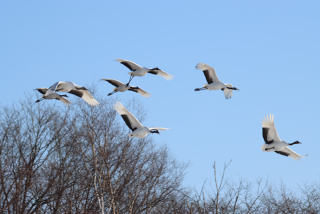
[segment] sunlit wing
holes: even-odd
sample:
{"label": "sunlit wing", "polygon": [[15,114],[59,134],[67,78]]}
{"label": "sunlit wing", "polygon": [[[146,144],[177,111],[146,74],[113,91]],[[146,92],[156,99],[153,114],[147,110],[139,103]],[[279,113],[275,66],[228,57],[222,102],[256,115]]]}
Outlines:
{"label": "sunlit wing", "polygon": [[270,114],[265,117],[262,123],[262,131],[264,140],[266,144],[269,144],[273,142],[274,141],[280,142],[281,141],[279,137],[275,127],[274,124],[274,116]]}
{"label": "sunlit wing", "polygon": [[155,69],[157,70],[151,70],[147,72],[149,73],[161,76],[168,80],[172,79],[173,77],[173,76],[159,69]]}
{"label": "sunlit wing", "polygon": [[145,97],[150,97],[150,94],[142,89],[138,87],[130,87],[128,90],[138,93]]}
{"label": "sunlit wing", "polygon": [[36,90],[42,94],[47,94],[45,93],[49,90],[46,88],[37,88],[34,90]]}
{"label": "sunlit wing", "polygon": [[169,128],[157,127],[152,127],[148,129],[154,129],[163,131],[168,130],[169,130]]}
{"label": "sunlit wing", "polygon": [[110,79],[101,79],[108,82],[113,85],[113,86],[118,87],[122,85],[124,85],[124,84],[116,80]]}
{"label": "sunlit wing", "polygon": [[298,160],[302,158],[303,156],[300,155],[295,152],[291,149],[287,147],[283,147],[280,151],[276,151],[276,153],[286,156],[290,157],[296,160]]}
{"label": "sunlit wing", "polygon": [[78,89],[74,89],[68,92],[69,93],[73,94],[81,98],[90,105],[93,106],[95,106],[99,104],[99,103],[91,94],[88,90],[82,89],[76,90]]}
{"label": "sunlit wing", "polygon": [[128,127],[133,131],[138,128],[140,128],[144,126],[127,110],[120,102],[116,102],[116,104],[114,106],[115,110],[119,113],[125,122]]}
{"label": "sunlit wing", "polygon": [[219,81],[219,80],[213,67],[211,67],[208,65],[203,63],[199,63],[196,65],[196,69],[202,70],[208,83],[209,84],[214,82]]}
{"label": "sunlit wing", "polygon": [[230,99],[231,98],[233,94],[233,90],[232,89],[228,89],[226,86],[223,90],[225,98],[228,99]]}
{"label": "sunlit wing", "polygon": [[122,59],[118,59],[116,60],[125,66],[132,71],[134,71],[142,69],[143,68],[139,65],[131,61]]}

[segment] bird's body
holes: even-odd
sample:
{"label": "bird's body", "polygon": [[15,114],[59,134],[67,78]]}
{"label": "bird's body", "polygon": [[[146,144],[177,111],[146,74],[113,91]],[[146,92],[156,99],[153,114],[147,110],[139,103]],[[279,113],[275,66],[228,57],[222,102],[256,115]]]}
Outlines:
{"label": "bird's body", "polygon": [[148,128],[146,127],[140,127],[142,128],[137,128],[139,129],[134,130],[130,133],[130,137],[144,138],[145,137],[150,133]]}
{"label": "bird's body", "polygon": [[126,124],[132,132],[128,135],[131,137],[143,138],[147,136],[147,135],[151,133],[155,133],[159,134],[159,130],[167,130],[167,128],[149,128],[145,126],[142,125],[126,108],[119,102],[117,102],[114,107],[116,111],[120,114],[122,118],[125,122]]}
{"label": "bird's body", "polygon": [[208,90],[222,90],[224,93],[226,99],[230,99],[232,96],[232,91],[235,90],[239,90],[238,88],[234,87],[230,84],[225,84],[219,80],[214,69],[208,65],[203,63],[199,63],[196,65],[196,69],[202,70],[204,74],[207,81],[207,85],[206,83],[202,88],[198,88],[194,89],[195,91]]}
{"label": "bird's body", "polygon": [[81,98],[90,105],[93,106],[95,106],[99,104],[99,103],[91,94],[88,90],[87,88],[80,86],[72,82],[64,81],[60,81],[58,82],[57,82],[51,86],[50,85],[50,89],[54,91],[58,91],[70,93],[77,96]]}
{"label": "bird's body", "polygon": [[101,79],[108,82],[114,86],[115,86],[113,92],[109,93],[108,96],[109,96],[117,92],[124,92],[128,90],[131,91],[138,93],[145,97],[149,97],[150,95],[149,93],[145,91],[138,87],[133,87],[128,84],[124,84],[116,80],[110,79]]}
{"label": "bird's body", "polygon": [[34,90],[36,90],[42,94],[42,95],[41,99],[36,100],[36,104],[37,103],[45,99],[51,100],[49,99],[55,99],[61,101],[65,104],[70,104],[70,101],[63,97],[67,97],[67,95],[61,95],[50,89],[46,88],[37,88]]}
{"label": "bird's body", "polygon": [[118,63],[119,62],[128,68],[131,72],[129,72],[130,76],[128,83],[130,83],[134,76],[143,76],[148,73],[161,76],[168,80],[173,78],[173,76],[167,73],[156,67],[154,68],[149,68],[143,67],[131,61],[122,59],[117,59]]}
{"label": "bird's body", "polygon": [[292,143],[288,143],[280,139],[274,125],[274,119],[273,115],[268,115],[270,116],[266,116],[262,123],[262,133],[265,143],[262,147],[262,151],[267,152],[275,152],[282,155],[291,157],[292,158],[297,160],[303,157],[304,156],[299,155],[289,148],[287,147],[297,144],[302,144],[298,141],[296,141]]}

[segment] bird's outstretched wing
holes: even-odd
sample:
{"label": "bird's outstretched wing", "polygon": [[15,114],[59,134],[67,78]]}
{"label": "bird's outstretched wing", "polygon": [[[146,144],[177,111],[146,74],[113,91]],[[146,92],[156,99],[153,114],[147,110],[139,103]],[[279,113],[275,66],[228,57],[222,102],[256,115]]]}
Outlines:
{"label": "bird's outstretched wing", "polygon": [[127,110],[120,102],[116,102],[116,104],[114,106],[115,110],[119,113],[125,122],[128,127],[133,131],[138,128],[140,128],[144,126]]}
{"label": "bird's outstretched wing", "polygon": [[150,130],[154,129],[163,131],[168,130],[169,130],[169,128],[157,127],[152,127],[148,129]]}
{"label": "bird's outstretched wing", "polygon": [[59,96],[57,99],[61,101],[65,104],[69,105],[71,102],[62,96]]}
{"label": "bird's outstretched wing", "polygon": [[262,123],[262,132],[264,140],[266,144],[269,144],[275,141],[279,142],[281,141],[279,137],[276,129],[274,125],[274,116],[271,114],[265,117]]}
{"label": "bird's outstretched wing", "polygon": [[287,147],[283,147],[280,151],[275,151],[276,153],[286,156],[288,156],[296,160],[298,160],[302,158],[303,157],[305,157],[298,154],[291,149]]}
{"label": "bird's outstretched wing", "polygon": [[[224,88],[223,89],[224,95],[226,99],[230,99],[231,98],[233,94],[233,90],[226,87]],[[231,86],[232,87],[230,84],[225,85],[227,86]]]}
{"label": "bird's outstretched wing", "polygon": [[48,88],[37,88],[34,90],[36,90],[42,94],[46,94],[46,93],[48,90]]}
{"label": "bird's outstretched wing", "polygon": [[81,98],[90,105],[93,106],[95,106],[99,104],[99,103],[91,94],[87,89],[72,89],[74,90],[69,90],[71,91],[67,92],[77,96]]}
{"label": "bird's outstretched wing", "polygon": [[130,87],[128,90],[138,93],[145,97],[150,97],[150,94],[142,89],[138,87]]}
{"label": "bird's outstretched wing", "polygon": [[150,69],[152,70],[148,71],[148,73],[158,75],[163,77],[168,80],[172,79],[173,77],[172,75],[165,72],[158,68],[153,68],[155,69]]}
{"label": "bird's outstretched wing", "polygon": [[118,59],[116,60],[125,66],[132,71],[134,71],[142,69],[143,68],[139,65],[131,61],[122,59]]}
{"label": "bird's outstretched wing", "polygon": [[110,79],[100,79],[106,81],[113,85],[113,86],[118,87],[122,85],[124,85],[124,84],[116,80]]}
{"label": "bird's outstretched wing", "polygon": [[199,63],[196,65],[196,69],[201,70],[202,70],[208,83],[208,84],[219,81],[219,80],[213,67],[211,67],[208,65],[203,63]]}
{"label": "bird's outstretched wing", "polygon": [[60,82],[56,82],[48,88],[51,89],[49,90],[56,91],[57,87],[61,82],[59,81]]}

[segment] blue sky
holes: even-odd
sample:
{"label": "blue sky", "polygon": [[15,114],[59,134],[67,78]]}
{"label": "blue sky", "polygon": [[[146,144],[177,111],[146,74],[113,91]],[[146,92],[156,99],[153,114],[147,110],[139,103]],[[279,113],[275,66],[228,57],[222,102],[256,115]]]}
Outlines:
{"label": "blue sky", "polygon": [[[156,144],[168,146],[171,155],[178,160],[189,164],[186,174],[185,185],[192,188],[200,189],[204,181],[209,179],[214,161],[222,168],[224,162],[233,160],[228,172],[229,178],[236,180],[240,178],[252,180],[264,178],[273,183],[283,182],[294,188],[298,184],[319,182],[320,174],[320,146],[317,134],[319,130],[320,108],[318,83],[320,78],[320,18],[318,1],[211,1],[71,1],[0,1],[0,67],[2,83],[0,87],[2,92],[1,106],[6,106],[23,99],[26,95],[35,93],[33,89],[39,87],[46,87],[59,80],[69,80],[81,85],[96,88],[100,96],[112,91],[112,86],[99,81],[100,78],[113,78],[124,82],[128,80],[128,70],[114,59],[121,58],[132,60],[143,66],[152,67],[158,66],[175,77],[169,81],[153,75],[133,79],[132,85],[137,85],[151,93],[151,97],[147,99],[132,93],[114,95],[115,99],[127,103],[133,100],[143,107],[146,112],[145,125],[169,127],[169,131],[153,137]],[[299,140],[304,144],[295,146],[294,150],[301,154],[309,154],[307,158],[297,161],[272,153],[264,153],[259,149],[263,143],[261,132],[261,122],[266,113],[273,113],[280,138],[289,142]],[[197,62],[204,62],[215,67],[218,77],[224,82],[232,84],[241,89],[229,100],[225,100],[222,91],[209,91],[193,92],[194,88],[202,86],[206,81],[202,73],[194,68]]]}

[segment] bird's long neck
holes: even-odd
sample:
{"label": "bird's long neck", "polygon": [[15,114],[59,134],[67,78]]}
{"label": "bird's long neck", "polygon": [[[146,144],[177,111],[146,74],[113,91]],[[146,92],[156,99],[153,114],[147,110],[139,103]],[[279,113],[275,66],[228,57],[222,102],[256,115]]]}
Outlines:
{"label": "bird's long neck", "polygon": [[239,90],[239,89],[235,87],[231,87],[227,86],[226,88],[233,90]]}

